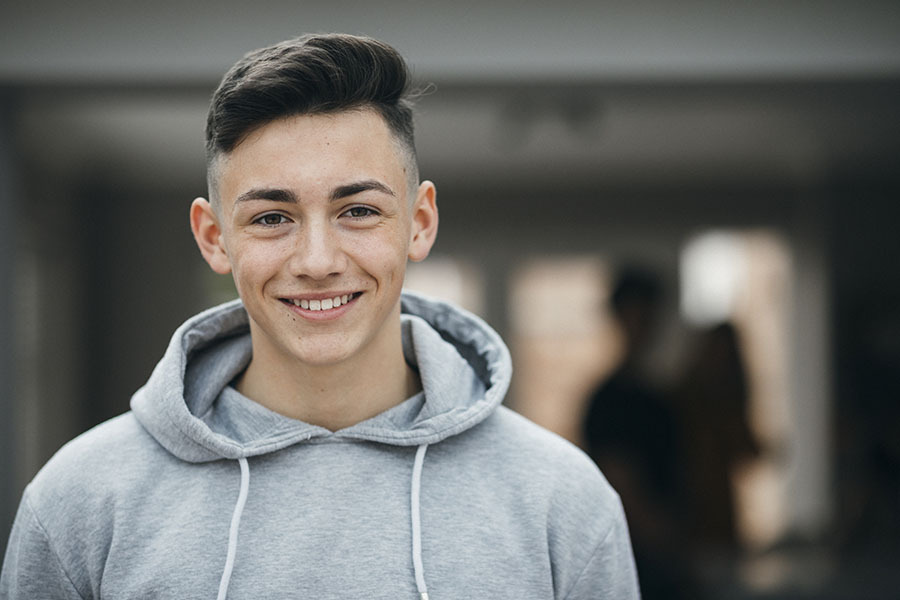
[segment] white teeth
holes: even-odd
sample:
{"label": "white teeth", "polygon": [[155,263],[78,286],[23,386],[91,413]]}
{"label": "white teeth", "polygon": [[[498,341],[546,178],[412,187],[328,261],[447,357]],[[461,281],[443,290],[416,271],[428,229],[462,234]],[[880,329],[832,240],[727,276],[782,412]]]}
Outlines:
{"label": "white teeth", "polygon": [[348,294],[319,300],[292,299],[288,301],[301,308],[314,311],[327,310],[340,307],[355,298],[353,294]]}

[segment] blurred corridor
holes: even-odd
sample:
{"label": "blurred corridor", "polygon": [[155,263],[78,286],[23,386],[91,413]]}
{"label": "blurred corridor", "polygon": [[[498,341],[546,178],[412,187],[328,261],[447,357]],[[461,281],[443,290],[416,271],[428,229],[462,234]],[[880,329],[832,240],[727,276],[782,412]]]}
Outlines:
{"label": "blurred corridor", "polygon": [[[639,359],[642,380],[665,396],[682,440],[677,469],[693,517],[684,517],[681,557],[700,598],[900,598],[900,299],[900,12],[895,3],[759,3],[727,11],[720,3],[691,2],[676,11],[666,2],[576,3],[551,10],[537,2],[499,2],[479,12],[462,4],[369,3],[370,15],[346,7],[274,2],[264,11],[234,2],[105,7],[90,0],[77,6],[56,2],[17,3],[0,9],[0,396],[2,404],[0,542],[4,544],[23,487],[57,448],[80,432],[127,409],[129,396],[146,378],[180,321],[207,305],[235,296],[230,282],[210,275],[190,236],[186,213],[192,198],[205,194],[203,135],[207,99],[224,68],[249,49],[306,31],[339,30],[375,35],[399,47],[431,90],[420,101],[416,134],[422,176],[437,182],[442,227],[432,257],[410,268],[408,287],[453,299],[487,319],[509,342],[516,367],[509,406],[589,450],[582,428],[593,392],[622,365],[629,338],[609,303],[622,269],[635,264],[654,273],[660,287],[655,329]],[[726,431],[744,442],[730,460],[710,461]],[[727,511],[728,535],[703,529],[713,521],[706,501]],[[724,383],[702,375],[741,372]]]}

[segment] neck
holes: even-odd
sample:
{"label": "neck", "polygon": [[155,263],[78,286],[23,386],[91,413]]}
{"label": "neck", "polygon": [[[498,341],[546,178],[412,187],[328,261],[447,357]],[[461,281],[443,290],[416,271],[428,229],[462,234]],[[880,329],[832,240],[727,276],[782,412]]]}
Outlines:
{"label": "neck", "polygon": [[381,348],[364,356],[357,356],[342,362],[324,366],[310,365],[258,347],[254,342],[253,359],[235,384],[239,392],[274,412],[334,431],[352,426],[389,409],[421,390],[421,384],[417,375],[405,362],[399,330],[390,343],[391,348]]}

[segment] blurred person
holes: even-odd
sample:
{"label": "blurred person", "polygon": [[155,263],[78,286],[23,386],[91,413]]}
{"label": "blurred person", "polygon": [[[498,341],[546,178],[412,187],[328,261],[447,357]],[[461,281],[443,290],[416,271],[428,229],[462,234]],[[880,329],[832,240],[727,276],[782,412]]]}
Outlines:
{"label": "blurred person", "polygon": [[624,349],[620,365],[590,396],[583,431],[586,449],[621,496],[629,522],[642,593],[645,599],[692,597],[692,578],[684,558],[685,541],[680,526],[680,498],[678,422],[667,397],[652,384],[643,366],[657,331],[663,289],[656,274],[643,268],[625,267],[618,276],[610,298],[610,308],[621,329]]}
{"label": "blurred person", "polygon": [[148,598],[226,597],[399,598],[487,598],[634,599],[639,595],[628,531],[619,498],[587,456],[568,443],[501,406],[512,373],[508,351],[496,333],[476,317],[446,303],[401,292],[407,260],[424,260],[434,243],[438,225],[435,185],[417,178],[407,66],[393,48],[369,38],[333,34],[302,37],[252,52],[231,68],[212,97],[207,126],[209,199],[194,200],[189,221],[201,254],[215,272],[233,276],[240,298],[197,315],[180,327],[146,385],[133,396],[130,411],[87,432],[61,449],[26,488],[13,529],[0,578],[0,598]]}
{"label": "blurred person", "polygon": [[677,390],[678,412],[682,421],[686,503],[688,510],[686,518],[692,540],[697,546],[726,553],[735,553],[739,546],[733,478],[737,467],[760,453],[759,445],[748,423],[748,399],[747,378],[742,358],[737,331],[731,323],[722,323],[701,332],[697,346]]}

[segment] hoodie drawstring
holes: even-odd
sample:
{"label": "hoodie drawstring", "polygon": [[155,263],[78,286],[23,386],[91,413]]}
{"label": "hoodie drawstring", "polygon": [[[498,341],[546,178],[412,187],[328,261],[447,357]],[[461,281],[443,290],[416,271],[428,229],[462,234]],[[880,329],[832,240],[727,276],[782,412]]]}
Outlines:
{"label": "hoodie drawstring", "polygon": [[426,585],[424,578],[421,550],[421,533],[420,498],[421,476],[425,454],[428,444],[421,444],[417,449],[413,469],[411,485],[411,509],[412,531],[412,545],[413,563],[417,589],[421,600],[429,600]]}
{"label": "hoodie drawstring", "polygon": [[[429,600],[424,575],[421,551],[421,533],[420,500],[421,477],[425,454],[428,446],[424,444],[417,447],[411,482],[411,512],[413,565],[417,589],[421,600]],[[234,564],[237,546],[239,526],[249,489],[249,467],[247,459],[242,457],[238,459],[241,471],[241,482],[239,495],[233,514],[230,528],[228,549],[225,567],[221,578],[217,600],[225,600]]]}
{"label": "hoodie drawstring", "polygon": [[237,546],[238,534],[239,527],[242,514],[247,498],[249,487],[249,466],[246,458],[242,457],[238,459],[241,471],[241,482],[239,496],[233,514],[230,528],[228,549],[225,567],[221,578],[217,600],[225,600],[234,564]]}

